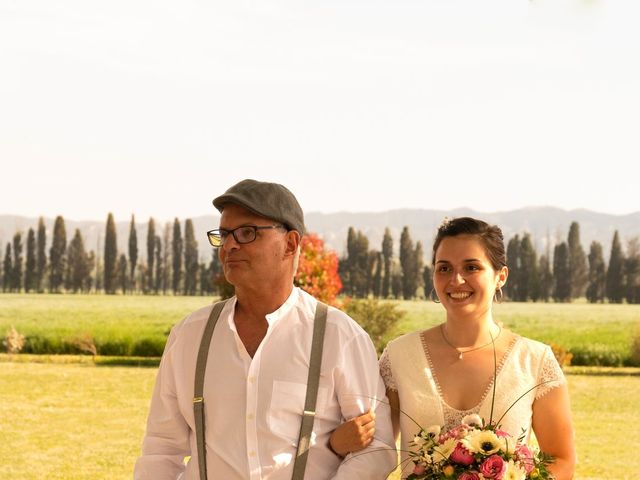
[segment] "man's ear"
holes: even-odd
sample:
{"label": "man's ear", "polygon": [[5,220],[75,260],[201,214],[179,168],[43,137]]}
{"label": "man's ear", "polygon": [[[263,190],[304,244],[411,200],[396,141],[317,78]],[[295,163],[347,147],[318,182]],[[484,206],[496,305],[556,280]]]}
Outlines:
{"label": "man's ear", "polygon": [[301,236],[299,232],[295,230],[289,230],[286,235],[286,248],[285,253],[288,255],[296,253],[299,247],[301,239]]}

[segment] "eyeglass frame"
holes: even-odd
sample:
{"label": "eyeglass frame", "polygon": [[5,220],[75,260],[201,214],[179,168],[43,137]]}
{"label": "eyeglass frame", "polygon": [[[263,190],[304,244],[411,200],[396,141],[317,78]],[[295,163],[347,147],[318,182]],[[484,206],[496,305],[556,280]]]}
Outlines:
{"label": "eyeglass frame", "polygon": [[[274,229],[281,228],[290,231],[285,225],[279,224],[272,225],[265,226],[251,225],[243,225],[230,230],[220,228],[206,231],[209,244],[215,248],[221,248],[224,244],[230,233],[236,242],[241,245],[252,243],[257,239],[257,232],[260,230]],[[237,237],[235,232],[244,228],[249,228],[253,230],[254,234],[253,239],[248,241],[240,241]],[[219,246],[214,244],[211,239],[214,234],[213,232],[224,232],[226,234],[224,241],[221,234],[217,233],[220,240]]]}

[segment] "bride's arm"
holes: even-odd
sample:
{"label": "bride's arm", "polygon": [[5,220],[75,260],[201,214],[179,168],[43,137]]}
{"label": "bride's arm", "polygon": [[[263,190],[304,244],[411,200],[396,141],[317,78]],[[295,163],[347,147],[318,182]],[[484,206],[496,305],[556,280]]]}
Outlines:
{"label": "bride's arm", "polygon": [[386,390],[387,398],[388,398],[391,411],[391,416],[392,426],[394,438],[396,442],[398,441],[400,432],[400,407],[398,391],[389,388]]}
{"label": "bride's arm", "polygon": [[549,470],[556,480],[565,480],[573,478],[575,468],[576,458],[574,439],[574,432],[572,423],[568,390],[566,383],[558,387],[552,389],[541,397],[535,400],[533,404],[533,428],[541,450],[555,458],[554,463],[550,465]]}

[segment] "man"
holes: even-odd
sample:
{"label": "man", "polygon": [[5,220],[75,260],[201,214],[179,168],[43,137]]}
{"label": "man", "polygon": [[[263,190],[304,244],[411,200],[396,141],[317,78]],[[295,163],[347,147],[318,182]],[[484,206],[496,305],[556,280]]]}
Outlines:
{"label": "man", "polygon": [[[211,338],[203,393],[204,403],[206,466],[209,480],[290,480],[292,476],[306,393],[315,313],[318,301],[293,285],[302,236],[305,232],[303,212],[293,194],[281,184],[243,180],[215,199],[212,204],[221,212],[220,228],[207,233],[213,246],[217,246],[226,279],[235,286],[235,296],[225,304]],[[349,316],[334,308],[328,308],[315,418],[304,479],[312,480],[339,479],[383,479],[395,467],[396,455],[384,389],[378,370],[376,351],[368,335]],[[134,478],[160,480],[166,479],[200,480],[193,408],[195,367],[198,350],[212,306],[208,306],[191,314],[173,328],[166,345],[153,394],[141,456],[136,463]],[[329,441],[331,432],[344,421],[377,406],[377,398],[384,402],[377,412],[375,437],[366,449],[343,459],[332,450]]]}

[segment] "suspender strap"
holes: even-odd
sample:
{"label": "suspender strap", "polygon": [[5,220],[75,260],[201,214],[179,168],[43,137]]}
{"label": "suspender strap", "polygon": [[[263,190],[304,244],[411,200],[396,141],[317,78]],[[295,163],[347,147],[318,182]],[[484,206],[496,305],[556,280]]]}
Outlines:
{"label": "suspender strap", "polygon": [[203,333],[198,353],[195,372],[193,405],[194,409],[195,428],[200,480],[207,480],[205,438],[204,431],[205,426],[204,417],[204,405],[203,392],[205,369],[211,340],[214,329],[221,312],[227,300],[215,303],[213,307]]}
{"label": "suspender strap", "polygon": [[316,309],[314,321],[314,326],[309,368],[305,404],[301,425],[296,455],[293,472],[292,480],[303,480],[308,454],[315,415],[315,410],[319,383],[320,369],[322,360],[323,342],[328,308],[326,304],[318,302]]}

